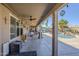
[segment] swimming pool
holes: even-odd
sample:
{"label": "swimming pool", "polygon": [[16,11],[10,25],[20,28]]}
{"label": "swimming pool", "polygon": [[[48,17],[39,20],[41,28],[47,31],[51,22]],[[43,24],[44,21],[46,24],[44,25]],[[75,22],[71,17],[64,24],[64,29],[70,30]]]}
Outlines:
{"label": "swimming pool", "polygon": [[74,36],[70,35],[65,35],[61,33],[58,33],[58,37],[70,39],[72,38],[76,38]]}

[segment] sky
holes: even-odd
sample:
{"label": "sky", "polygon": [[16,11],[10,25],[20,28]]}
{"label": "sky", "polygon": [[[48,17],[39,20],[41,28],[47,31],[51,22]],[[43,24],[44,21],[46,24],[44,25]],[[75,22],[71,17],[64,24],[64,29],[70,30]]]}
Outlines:
{"label": "sky", "polygon": [[[79,25],[79,3],[72,3],[68,4],[68,8],[67,5],[66,5],[58,11],[58,20],[64,19],[68,21],[69,22],[68,25],[71,26]],[[46,23],[47,21],[45,21],[48,20],[48,25],[50,27],[52,24],[52,16],[51,15],[47,18],[46,19],[44,22],[43,20],[43,24],[42,26],[46,27],[46,25],[44,23]],[[65,13],[62,17],[60,14],[61,10],[64,10],[65,12]]]}
{"label": "sky", "polygon": [[51,15],[43,21],[42,24],[43,27],[46,27],[46,23],[48,19],[48,24],[47,22],[48,26],[48,27],[52,27],[52,16]]}
{"label": "sky", "polygon": [[51,26],[52,24],[52,18],[51,14],[48,18],[48,26]]}
{"label": "sky", "polygon": [[[68,21],[70,23],[67,23],[71,26],[75,25],[79,25],[79,3],[70,3],[72,4],[68,4],[68,8],[67,5],[62,8],[62,9],[58,11],[58,20],[64,19]],[[61,10],[65,10],[65,14],[62,16],[60,16],[60,12]]]}

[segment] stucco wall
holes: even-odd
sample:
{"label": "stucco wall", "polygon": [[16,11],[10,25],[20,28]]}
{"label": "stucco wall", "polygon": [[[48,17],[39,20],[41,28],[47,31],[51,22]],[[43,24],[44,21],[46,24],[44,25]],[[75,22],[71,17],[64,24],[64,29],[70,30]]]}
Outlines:
{"label": "stucco wall", "polygon": [[[5,50],[3,50],[6,55],[8,52],[9,51],[7,51],[9,47],[8,48],[8,43],[11,42],[10,37],[10,14],[11,14],[18,18],[15,14],[14,14],[7,8],[1,4],[0,5],[0,56],[1,54],[1,45],[3,42],[4,46],[5,47],[7,47],[3,49]],[[6,21],[5,23],[5,19],[6,17]],[[14,38],[14,40],[15,40],[15,39]]]}

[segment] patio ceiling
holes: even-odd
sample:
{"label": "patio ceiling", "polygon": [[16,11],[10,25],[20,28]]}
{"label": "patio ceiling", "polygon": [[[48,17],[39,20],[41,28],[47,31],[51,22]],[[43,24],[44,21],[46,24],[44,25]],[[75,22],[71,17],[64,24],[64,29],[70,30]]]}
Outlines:
{"label": "patio ceiling", "polygon": [[30,22],[32,23],[29,23],[33,26],[36,26],[38,22],[42,19],[43,15],[44,17],[46,13],[47,14],[50,10],[52,8],[53,8],[54,3],[7,3],[8,7],[15,11],[19,16],[24,16],[25,18],[25,20],[30,20],[26,18],[29,18],[29,16],[34,16],[32,17],[37,19]]}

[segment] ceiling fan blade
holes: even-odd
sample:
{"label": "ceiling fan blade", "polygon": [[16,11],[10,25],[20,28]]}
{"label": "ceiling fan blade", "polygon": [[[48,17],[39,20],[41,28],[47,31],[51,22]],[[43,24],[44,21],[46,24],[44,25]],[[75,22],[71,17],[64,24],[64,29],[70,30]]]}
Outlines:
{"label": "ceiling fan blade", "polygon": [[36,18],[32,18],[32,20],[36,20]]}
{"label": "ceiling fan blade", "polygon": [[33,21],[31,20],[36,20],[36,18],[33,18],[29,20]]}

